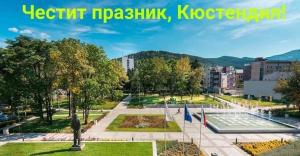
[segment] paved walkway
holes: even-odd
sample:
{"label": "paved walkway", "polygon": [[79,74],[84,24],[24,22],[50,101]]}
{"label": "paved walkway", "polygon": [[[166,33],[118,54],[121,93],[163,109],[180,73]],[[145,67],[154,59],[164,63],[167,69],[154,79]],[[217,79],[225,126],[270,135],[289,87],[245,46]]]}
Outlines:
{"label": "paved walkway", "polygon": [[[127,109],[126,105],[127,105],[131,97],[127,97],[124,101],[120,102],[115,109],[109,112],[106,117],[101,120],[95,125],[82,135],[83,139],[88,140],[106,140],[110,141],[114,140],[119,141],[132,140],[137,141],[141,141],[164,140],[165,137],[168,140],[176,140],[183,141],[183,133],[179,132],[170,132],[166,133],[160,132],[110,132],[106,131],[107,126],[120,114],[164,114],[164,108],[156,108],[134,109]],[[295,139],[300,137],[300,134],[284,134],[280,133],[274,134],[218,134],[209,129],[202,126],[201,148],[208,156],[212,153],[216,153],[220,156],[243,156],[248,154],[238,148],[233,144],[236,138],[240,141],[244,142],[255,141],[262,141],[285,138],[286,139]],[[52,140],[72,140],[72,134],[57,133],[43,134],[33,133],[35,134],[16,134],[8,136],[0,136],[0,142],[15,141],[22,141],[22,138],[25,138],[25,141]],[[193,123],[186,122],[185,126],[184,141],[188,142],[193,139],[194,143],[199,146],[200,130],[200,125],[198,120],[193,117]],[[177,114],[176,116],[177,108],[169,108],[171,114],[173,114],[175,120],[183,130],[183,114]],[[232,107],[236,109],[225,109],[227,110],[209,108],[205,108],[205,112],[210,112],[233,111],[243,111],[237,107]],[[193,113],[200,112],[200,108],[189,108],[190,112]]]}
{"label": "paved walkway", "polygon": [[[183,133],[179,132],[170,132],[166,133],[160,132],[110,132],[106,131],[106,127],[120,114],[164,114],[164,108],[156,108],[134,109],[127,109],[126,106],[128,98],[126,101],[122,102],[112,111],[96,125],[87,131],[83,136],[88,139],[88,137],[95,139],[109,139],[113,138],[117,140],[131,140],[132,138],[135,140],[162,140],[165,138],[168,140],[176,140],[183,141]],[[240,141],[246,142],[251,141],[262,141],[285,138],[286,139],[294,139],[300,136],[291,134],[218,134],[214,132],[209,129],[202,126],[202,138],[201,149],[209,155],[212,153],[216,153],[220,156],[240,156],[247,155],[246,153],[238,148],[234,144],[236,137]],[[200,129],[200,124],[198,120],[193,117],[193,123],[186,122],[184,135],[185,141],[191,141],[191,138],[199,147]],[[183,115],[181,114],[175,115],[177,111],[177,108],[169,108],[169,109],[175,120],[183,130]],[[225,110],[208,108],[204,110],[207,112],[211,112],[230,111],[234,112],[239,111],[245,111],[248,109],[242,108],[234,104],[230,106],[236,109]],[[191,113],[200,112],[200,109],[196,108],[190,108]]]}

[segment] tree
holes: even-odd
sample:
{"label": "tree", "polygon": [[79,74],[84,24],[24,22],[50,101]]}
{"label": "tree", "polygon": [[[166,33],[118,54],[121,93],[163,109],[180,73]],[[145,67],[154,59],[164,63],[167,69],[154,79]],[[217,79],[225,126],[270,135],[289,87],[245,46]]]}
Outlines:
{"label": "tree", "polygon": [[178,60],[177,61],[175,67],[176,81],[176,85],[177,91],[181,97],[181,101],[183,95],[187,90],[187,86],[189,78],[189,76],[191,69],[190,62],[188,57],[184,57]]}
{"label": "tree", "polygon": [[114,100],[121,97],[117,97],[118,93],[123,89],[123,87],[128,80],[128,76],[127,76],[125,71],[120,62],[115,60],[111,60],[113,61],[110,61],[111,68],[110,72],[112,72],[111,77],[111,95],[111,99]]}
{"label": "tree", "polygon": [[130,90],[135,94],[139,93],[141,84],[139,70],[139,68],[135,68],[132,72],[131,70],[131,75],[128,76],[130,76],[129,80],[130,78]]}
{"label": "tree", "polygon": [[138,79],[137,79],[139,82],[139,91],[140,89],[145,93],[146,93],[150,91],[153,91],[154,89],[153,72],[154,74],[153,68],[154,70],[154,66],[151,60],[149,58],[137,63]]}
{"label": "tree", "polygon": [[57,86],[58,85],[55,85],[57,79],[58,73],[58,65],[56,61],[55,56],[51,55],[54,54],[55,48],[52,43],[47,42],[47,41],[36,40],[33,42],[33,46],[35,46],[36,55],[37,55],[33,61],[33,66],[32,64],[33,71],[33,75],[29,77],[30,83],[32,87],[32,93],[33,93],[38,96],[37,102],[38,101],[43,101],[43,104],[46,110],[46,119],[50,125],[51,123],[52,125],[52,118],[53,114],[52,105],[52,94]]}
{"label": "tree", "polygon": [[162,92],[165,99],[165,91],[167,90],[169,75],[170,77],[170,69],[168,65],[164,59],[158,58],[152,58],[151,61],[153,65],[153,71],[151,80],[152,80],[154,85],[155,91],[157,91],[160,95]]}
{"label": "tree", "polygon": [[279,80],[274,90],[277,92],[282,94],[285,99],[289,102],[293,103],[298,106],[299,111],[300,113],[300,62],[294,62],[292,65],[292,71],[293,75],[289,78],[286,80]]}
{"label": "tree", "polygon": [[78,96],[80,92],[80,87],[83,82],[83,72],[81,71],[85,71],[89,69],[91,67],[88,65],[87,54],[86,49],[79,40],[68,38],[70,39],[65,39],[56,42],[56,47],[57,45],[58,50],[56,53],[58,60],[59,67],[60,71],[60,83],[62,87],[68,91],[69,101],[69,116],[70,116],[75,113],[76,113],[76,103],[78,103]]}
{"label": "tree", "polygon": [[189,83],[189,88],[191,95],[191,100],[193,99],[193,95],[196,93],[200,93],[200,92],[202,85],[201,83],[203,79],[203,68],[199,67],[197,68],[192,70],[190,74]]}
{"label": "tree", "polygon": [[110,61],[105,54],[104,50],[100,47],[88,44],[82,45],[87,53],[86,56],[87,61],[87,65],[82,72],[82,82],[80,87],[80,91],[79,95],[81,103],[81,107],[83,110],[83,116],[85,124],[87,124],[89,116],[89,112],[92,106],[101,102],[103,102],[105,97],[110,96],[114,100],[122,87],[127,80],[128,79],[124,70],[120,62],[116,61]]}
{"label": "tree", "polygon": [[52,122],[52,107],[51,103],[53,88],[57,73],[56,63],[51,57],[51,52],[53,49],[53,45],[47,41],[43,41],[24,36],[20,36],[13,40],[8,40],[7,43],[8,45],[6,49],[1,50],[1,73],[2,79],[1,88],[5,89],[1,95],[1,99],[2,99],[7,103],[12,106],[13,112],[17,113],[16,112],[18,106],[23,106],[29,103],[33,104],[32,105],[32,109],[37,113],[38,113],[41,119],[44,119],[44,114],[43,109],[46,108],[46,118],[50,125]]}

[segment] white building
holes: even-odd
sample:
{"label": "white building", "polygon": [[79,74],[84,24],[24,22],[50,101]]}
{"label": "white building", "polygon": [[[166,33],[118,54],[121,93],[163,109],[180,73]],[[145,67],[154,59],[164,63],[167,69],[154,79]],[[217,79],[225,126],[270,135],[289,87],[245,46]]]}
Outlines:
{"label": "white building", "polygon": [[288,61],[282,61],[266,60],[261,58],[257,58],[255,61],[251,63],[251,69],[250,76],[251,74],[250,80],[244,81],[244,95],[248,96],[249,97],[253,96],[259,98],[263,98],[271,100],[274,99],[281,99],[282,95],[278,93],[277,94],[274,90],[277,84],[277,81],[283,79],[287,79],[292,76],[291,68],[292,62]]}
{"label": "white building", "polygon": [[132,58],[127,57],[129,56],[126,56],[122,57],[122,65],[126,72],[128,72],[128,70],[130,70],[134,69],[134,59]]}
{"label": "white building", "polygon": [[274,89],[277,83],[277,81],[245,81],[244,84],[245,85],[244,90],[244,94],[250,96],[254,96],[258,98],[264,97],[271,100],[273,99],[277,99],[277,100],[282,98],[282,95],[278,93],[275,92]]}

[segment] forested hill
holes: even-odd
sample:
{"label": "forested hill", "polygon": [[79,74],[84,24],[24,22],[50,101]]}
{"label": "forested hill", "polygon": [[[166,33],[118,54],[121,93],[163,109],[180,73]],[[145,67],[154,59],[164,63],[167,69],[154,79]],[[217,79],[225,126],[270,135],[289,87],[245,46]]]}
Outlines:
{"label": "forested hill", "polygon": [[300,49],[298,50],[294,50],[283,54],[271,56],[269,57],[267,57],[267,59],[272,60],[283,60],[296,61],[300,61]]}
{"label": "forested hill", "polygon": [[131,57],[135,59],[135,61],[157,57],[163,58],[166,60],[177,59],[183,57],[189,57],[189,58],[191,62],[196,60],[201,63],[209,66],[212,65],[229,66],[233,66],[237,68],[242,68],[244,65],[253,61],[253,58],[241,58],[229,56],[224,56],[216,58],[204,58],[202,57],[185,54],[181,54],[164,51],[141,51],[141,52],[130,54],[129,57]]}

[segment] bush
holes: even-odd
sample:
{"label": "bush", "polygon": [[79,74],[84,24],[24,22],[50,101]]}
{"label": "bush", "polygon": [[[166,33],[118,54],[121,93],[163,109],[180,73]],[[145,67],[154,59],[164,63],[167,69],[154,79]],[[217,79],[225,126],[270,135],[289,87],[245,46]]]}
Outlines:
{"label": "bush", "polygon": [[280,147],[289,143],[288,141],[272,140],[273,141],[262,142],[246,143],[241,143],[237,145],[246,152],[250,154],[251,155],[255,156],[259,154],[261,154],[274,149]]}
{"label": "bush", "polygon": [[294,142],[293,142],[286,145],[280,147],[268,152],[261,154],[264,156],[299,156],[300,150],[300,142],[299,140]]}
{"label": "bush", "polygon": [[122,90],[114,90],[112,94],[112,100],[119,101],[123,99],[124,95]]}
{"label": "bush", "polygon": [[[277,109],[273,109],[271,110],[272,114],[273,115],[279,117],[284,117],[285,114],[289,114],[289,116],[293,117],[300,118],[300,111],[299,113],[298,109],[292,108],[281,108]],[[268,113],[268,111],[263,112],[266,113]]]}

